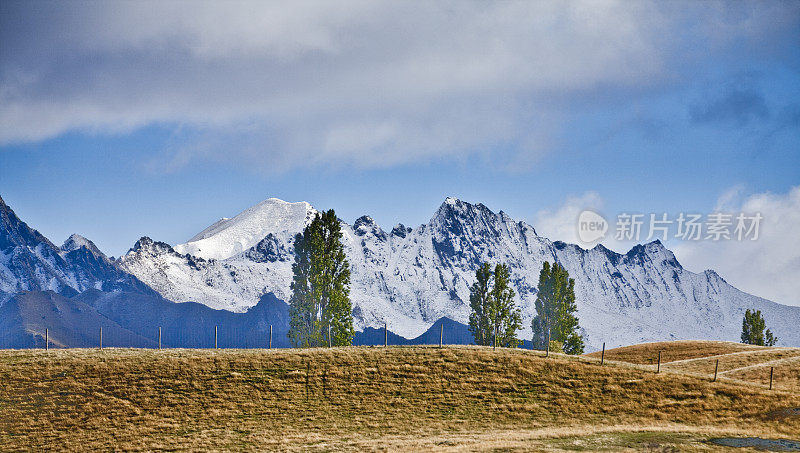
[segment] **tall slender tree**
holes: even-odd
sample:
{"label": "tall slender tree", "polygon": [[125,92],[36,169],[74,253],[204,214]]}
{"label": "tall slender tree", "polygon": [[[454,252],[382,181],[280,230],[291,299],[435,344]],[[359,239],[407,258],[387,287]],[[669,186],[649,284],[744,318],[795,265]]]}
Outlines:
{"label": "tall slender tree", "polygon": [[519,309],[515,307],[514,299],[516,294],[510,285],[510,271],[508,266],[504,264],[499,264],[495,267],[494,274],[494,282],[491,293],[490,304],[489,318],[493,325],[497,346],[508,347],[515,347],[521,343],[516,336],[516,332],[521,328],[521,314]]}
{"label": "tall slender tree", "polygon": [[491,283],[493,275],[489,262],[482,264],[476,271],[476,282],[470,287],[470,300],[471,312],[469,320],[469,329],[473,336],[476,345],[480,345],[487,346],[492,344],[492,329],[488,314],[489,310]]}
{"label": "tall slender tree", "polygon": [[288,335],[295,347],[316,347],[330,344],[334,346],[351,345],[354,334],[352,320],[352,306],[349,297],[350,271],[341,240],[342,235],[340,223],[333,209],[317,214],[312,222],[299,234],[295,238],[295,262],[293,266],[292,296],[290,302],[290,327]]}
{"label": "tall slender tree", "polygon": [[476,270],[476,282],[471,286],[470,301],[471,311],[469,328],[476,344],[487,346],[495,344],[505,347],[515,347],[520,343],[515,334],[521,327],[521,314],[514,301],[515,293],[510,284],[510,272],[508,266],[502,264],[496,265],[493,271],[489,263],[484,263]]}
{"label": "tall slender tree", "polygon": [[551,266],[549,262],[545,262],[540,273],[537,298],[535,304],[537,313],[532,322],[534,348],[545,349],[548,341],[558,342],[567,354],[581,354],[584,349],[583,341],[578,333],[579,323],[576,313],[577,309],[574,291],[574,279],[569,278],[568,272],[556,262]]}

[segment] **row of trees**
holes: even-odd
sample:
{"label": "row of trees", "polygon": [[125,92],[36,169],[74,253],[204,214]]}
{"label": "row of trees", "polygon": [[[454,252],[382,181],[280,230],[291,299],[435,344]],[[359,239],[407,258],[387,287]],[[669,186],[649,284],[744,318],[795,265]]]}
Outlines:
{"label": "row of trees", "polygon": [[471,312],[469,322],[469,328],[473,336],[475,344],[487,346],[517,347],[520,343],[516,336],[516,332],[521,329],[521,314],[514,301],[515,293],[510,286],[510,272],[508,266],[504,264],[497,264],[493,270],[489,263],[483,263],[476,272],[476,282],[471,286],[470,299]]}
{"label": "row of trees", "polygon": [[[303,231],[295,236],[295,258],[291,288],[289,338],[296,347],[343,346],[352,344],[354,334],[351,302],[349,297],[350,271],[342,243],[342,230],[333,209],[317,215]],[[516,293],[512,290],[510,268],[505,264],[497,264],[494,268],[488,263],[483,263],[476,272],[476,282],[471,286],[470,297],[471,312],[469,326],[476,345],[514,347],[522,344],[516,334],[521,328],[521,314],[515,303]],[[532,323],[534,348],[545,349],[549,341],[552,349],[572,354],[583,353],[583,342],[579,334],[574,291],[574,282],[562,266],[545,262],[540,275],[536,305],[537,314]]]}
{"label": "row of trees", "polygon": [[[517,331],[521,329],[521,314],[514,301],[515,293],[510,286],[510,271],[507,265],[499,264],[493,268],[487,263],[483,263],[476,272],[476,281],[470,289],[470,300],[471,312],[469,325],[475,344],[515,347],[522,343],[517,337]],[[532,322],[534,348],[546,349],[549,343],[550,349],[571,354],[583,354],[584,344],[578,332],[579,322],[576,315],[577,307],[575,301],[574,282],[563,267],[556,263],[545,262],[540,273],[537,298],[535,304],[537,313]]]}

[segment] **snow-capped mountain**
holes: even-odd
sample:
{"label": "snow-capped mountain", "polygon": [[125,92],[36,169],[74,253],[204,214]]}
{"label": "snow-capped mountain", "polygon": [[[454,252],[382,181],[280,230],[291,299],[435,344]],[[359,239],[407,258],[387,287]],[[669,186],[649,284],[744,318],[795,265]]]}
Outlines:
{"label": "snow-capped mountain", "polygon": [[[368,216],[359,217],[352,226],[342,221],[345,248],[351,267],[351,293],[356,329],[382,326],[385,320],[391,330],[407,338],[419,335],[443,315],[465,324],[469,316],[468,295],[476,267],[483,261],[508,263],[523,315],[524,337],[529,337],[539,272],[544,261],[556,261],[562,264],[576,280],[576,296],[581,324],[587,343],[596,347],[606,342],[608,346],[681,338],[738,340],[743,312],[747,308],[760,309],[782,344],[800,344],[800,308],[784,306],[738,291],[711,270],[696,274],[685,269],[659,241],[637,246],[622,256],[599,245],[590,250],[540,237],[531,225],[513,220],[503,212],[495,213],[485,206],[447,198],[428,223],[412,229],[400,224],[387,233]],[[117,264],[169,299],[177,302],[196,301],[212,307],[241,312],[256,304],[261,296],[270,291],[283,300],[289,300],[294,237],[313,217],[316,211],[307,203],[288,203],[271,198],[230,219],[222,219],[183,244],[173,247],[143,237]]]}
{"label": "snow-capped mountain", "polygon": [[62,248],[57,247],[39,232],[28,227],[0,198],[0,304],[16,293],[22,291],[50,290],[66,296],[71,296],[92,288],[108,291],[123,290],[147,293],[154,293],[151,289],[131,275],[115,266],[91,241],[78,235],[72,235],[64,244]]}
{"label": "snow-capped mountain", "polygon": [[186,243],[175,246],[175,251],[182,254],[187,254],[206,259],[223,260],[245,251],[255,246],[270,234],[286,243],[310,222],[316,213],[307,202],[289,203],[272,197],[248,209],[231,219],[225,218],[221,219],[193,237]]}

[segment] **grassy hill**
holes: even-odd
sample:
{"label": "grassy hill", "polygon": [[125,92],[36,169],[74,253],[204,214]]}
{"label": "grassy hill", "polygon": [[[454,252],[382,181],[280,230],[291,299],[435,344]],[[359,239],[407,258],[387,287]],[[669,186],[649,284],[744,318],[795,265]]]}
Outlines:
{"label": "grassy hill", "polygon": [[[648,343],[612,349],[605,351],[605,360],[650,366],[654,370],[661,350],[662,365],[661,370],[665,372],[694,376],[707,379],[712,378],[718,361],[718,380],[722,380],[764,386],[769,386],[770,368],[774,368],[773,387],[777,389],[800,392],[800,348],[784,347],[767,347],[716,341],[676,341],[672,342]],[[599,359],[602,352],[586,354],[588,358]]]}
{"label": "grassy hill", "polygon": [[0,441],[6,449],[43,449],[54,446],[69,450],[125,449],[244,450],[283,449],[489,449],[602,450],[709,450],[708,437],[722,435],[794,438],[800,430],[800,419],[791,409],[800,407],[800,393],[734,381],[717,381],[675,371],[656,375],[648,366],[609,361],[602,368],[594,357],[542,356],[539,352],[471,347],[400,347],[380,348],[356,347],[306,350],[50,350],[1,351],[0,360]]}

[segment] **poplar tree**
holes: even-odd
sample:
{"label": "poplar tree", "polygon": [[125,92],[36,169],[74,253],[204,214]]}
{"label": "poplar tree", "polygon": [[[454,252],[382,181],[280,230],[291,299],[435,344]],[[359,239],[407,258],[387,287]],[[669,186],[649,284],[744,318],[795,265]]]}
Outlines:
{"label": "poplar tree", "polygon": [[515,347],[520,343],[516,336],[516,332],[521,328],[521,314],[514,301],[515,293],[510,284],[510,272],[507,265],[498,264],[493,271],[489,263],[484,263],[476,270],[476,281],[472,286],[470,292],[470,302],[471,310],[469,328],[473,336],[475,344],[487,346],[495,344],[502,347]]}
{"label": "poplar tree", "polygon": [[519,309],[515,307],[514,299],[516,294],[510,285],[510,271],[508,266],[504,264],[499,264],[495,267],[494,276],[494,282],[491,293],[490,304],[489,318],[493,325],[497,346],[508,347],[515,347],[521,343],[516,336],[516,332],[521,328],[521,314]]}
{"label": "poplar tree", "polygon": [[318,213],[310,224],[300,233],[295,236],[295,260],[293,267],[292,295],[290,301],[290,327],[288,335],[295,347],[343,346],[352,344],[354,334],[352,318],[352,306],[349,298],[350,270],[341,241],[342,235],[340,223],[332,209],[326,212]]}
{"label": "poplar tree", "polygon": [[577,309],[574,291],[574,279],[570,278],[568,272],[556,262],[551,266],[549,262],[545,262],[540,273],[537,298],[535,304],[537,314],[532,321],[533,339],[534,348],[545,349],[548,341],[555,341],[562,347],[564,352],[568,354],[582,354],[584,349],[584,343],[578,332],[579,328],[579,321],[576,315]]}
{"label": "poplar tree", "polygon": [[473,336],[475,344],[480,345],[487,346],[492,344],[492,328],[489,319],[489,305],[492,271],[490,264],[488,262],[482,264],[476,271],[476,282],[470,287],[470,302],[471,312],[469,320],[469,329]]}

